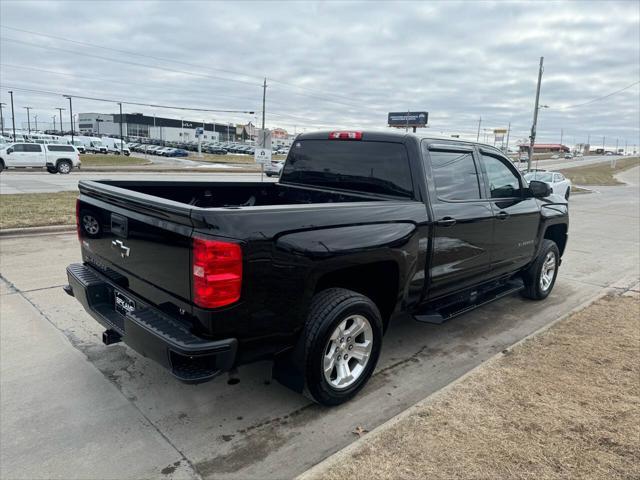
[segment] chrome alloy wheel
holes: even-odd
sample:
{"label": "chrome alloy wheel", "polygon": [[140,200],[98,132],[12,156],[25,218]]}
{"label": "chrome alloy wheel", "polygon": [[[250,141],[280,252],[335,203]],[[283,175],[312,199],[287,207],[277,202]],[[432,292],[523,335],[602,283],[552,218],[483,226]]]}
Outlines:
{"label": "chrome alloy wheel", "polygon": [[71,168],[71,166],[66,162],[62,162],[58,167],[59,172],[65,174],[70,172]]}
{"label": "chrome alloy wheel", "polygon": [[84,228],[87,233],[91,235],[95,235],[99,233],[99,228],[100,230],[99,224],[96,218],[90,215],[84,215],[82,219],[82,223]]}
{"label": "chrome alloy wheel", "polygon": [[357,314],[348,317],[339,324],[333,332],[325,347],[323,361],[323,370],[325,379],[334,389],[345,389],[354,384],[363,373],[368,363],[373,347],[373,330],[367,317]]}
{"label": "chrome alloy wheel", "polygon": [[541,270],[539,284],[540,282],[540,288],[544,293],[549,289],[553,281],[556,269],[556,256],[553,251],[549,251],[546,255]]}

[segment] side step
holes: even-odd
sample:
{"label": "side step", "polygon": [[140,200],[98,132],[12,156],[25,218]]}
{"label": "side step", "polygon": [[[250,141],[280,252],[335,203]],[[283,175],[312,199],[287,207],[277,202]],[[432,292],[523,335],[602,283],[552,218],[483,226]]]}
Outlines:
{"label": "side step", "polygon": [[511,281],[479,295],[474,291],[469,294],[469,301],[451,305],[446,305],[439,309],[438,308],[430,309],[422,313],[414,314],[414,320],[421,323],[440,325],[446,321],[514,293],[518,292],[525,287],[520,279]]}

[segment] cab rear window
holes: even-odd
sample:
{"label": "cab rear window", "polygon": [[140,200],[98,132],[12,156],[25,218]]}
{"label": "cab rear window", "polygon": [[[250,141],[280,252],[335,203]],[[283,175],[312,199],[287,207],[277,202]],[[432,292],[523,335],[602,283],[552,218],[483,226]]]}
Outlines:
{"label": "cab rear window", "polygon": [[336,189],[347,190],[409,198],[414,197],[408,155],[405,147],[402,143],[328,140],[299,140],[291,148],[280,181]]}

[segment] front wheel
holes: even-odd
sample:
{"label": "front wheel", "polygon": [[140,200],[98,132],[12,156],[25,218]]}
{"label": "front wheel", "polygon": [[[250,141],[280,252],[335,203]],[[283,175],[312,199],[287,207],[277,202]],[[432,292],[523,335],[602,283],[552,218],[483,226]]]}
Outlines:
{"label": "front wheel", "polygon": [[381,350],[383,329],[381,316],[377,307],[367,296],[342,288],[332,288],[318,293],[313,299],[303,334],[300,340],[304,354],[301,359],[304,363],[304,371],[307,396],[318,403],[329,406],[342,404],[354,397],[370,378],[376,365]]}
{"label": "front wheel", "polygon": [[559,264],[560,255],[556,243],[548,239],[544,239],[539,253],[535,260],[523,274],[523,279],[525,287],[521,294],[528,299],[540,300],[546,298],[550,293],[553,288],[557,277]]}

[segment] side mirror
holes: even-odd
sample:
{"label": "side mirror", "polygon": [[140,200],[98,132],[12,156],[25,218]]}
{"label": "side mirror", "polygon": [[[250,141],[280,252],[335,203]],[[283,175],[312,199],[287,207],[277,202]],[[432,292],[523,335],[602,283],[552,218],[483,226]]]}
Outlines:
{"label": "side mirror", "polygon": [[7,154],[9,154],[13,153],[14,149],[13,151],[13,148],[9,148],[8,150],[7,148]]}
{"label": "side mirror", "polygon": [[529,189],[533,197],[538,198],[542,198],[547,197],[551,195],[552,191],[551,187],[546,183],[541,181],[535,180],[531,180],[529,183]]}

